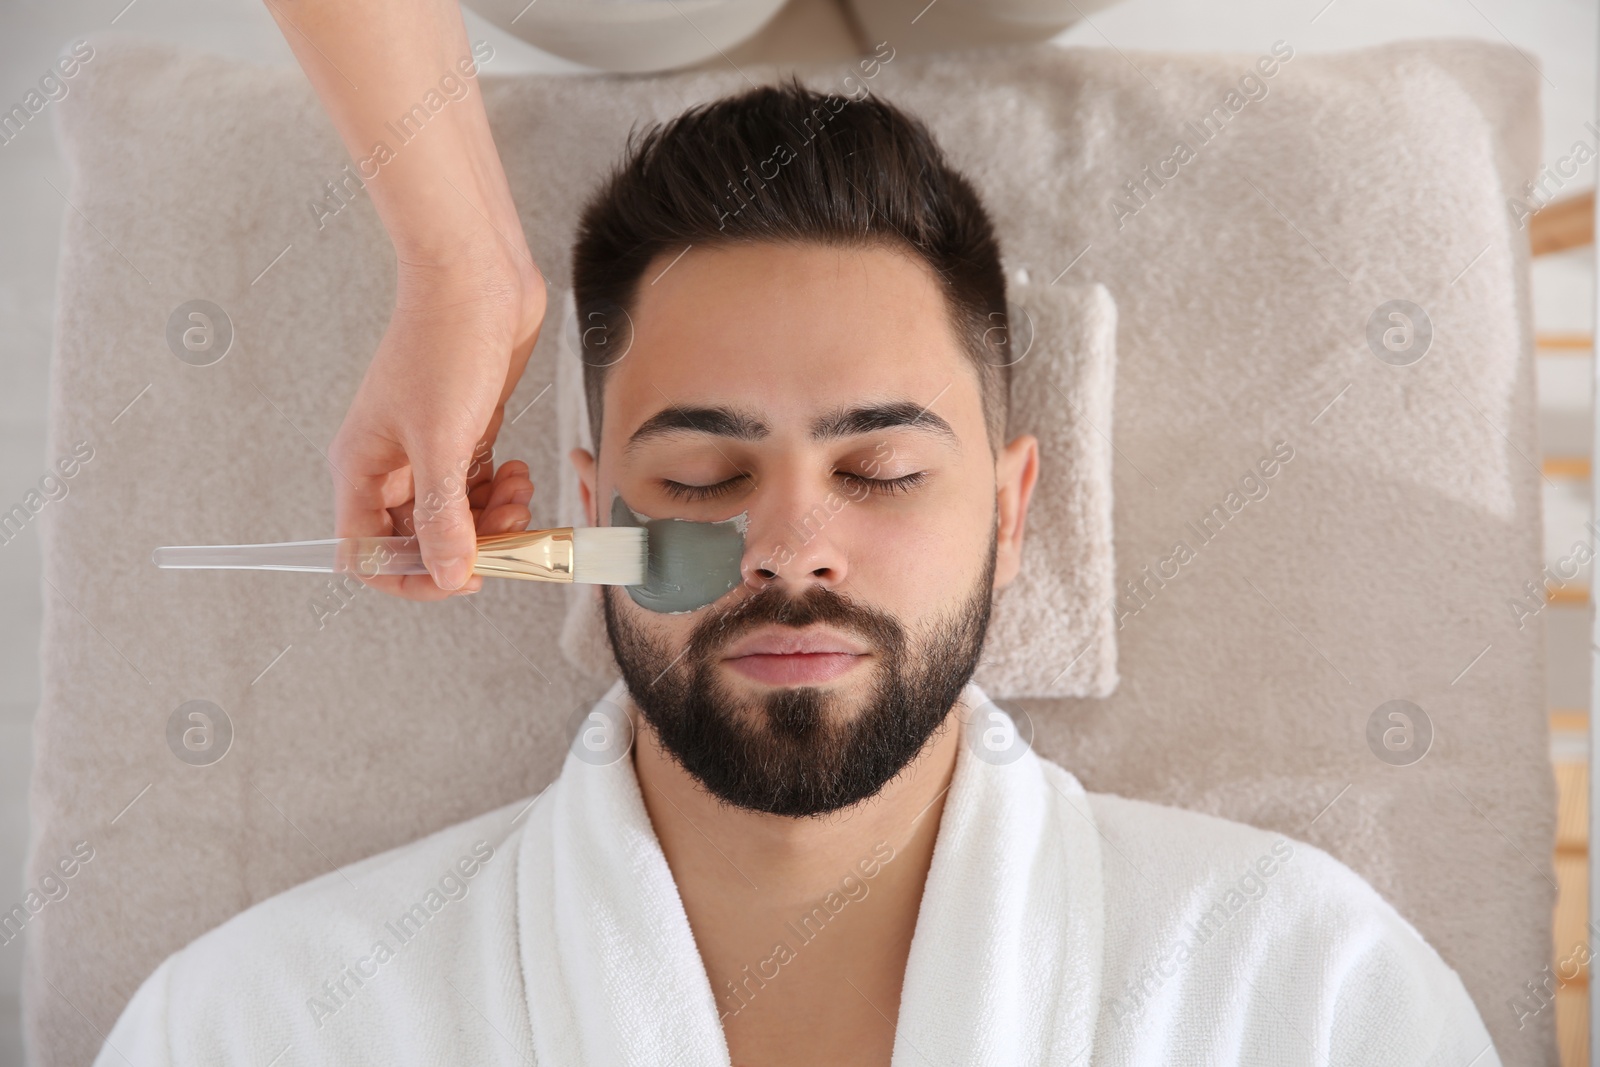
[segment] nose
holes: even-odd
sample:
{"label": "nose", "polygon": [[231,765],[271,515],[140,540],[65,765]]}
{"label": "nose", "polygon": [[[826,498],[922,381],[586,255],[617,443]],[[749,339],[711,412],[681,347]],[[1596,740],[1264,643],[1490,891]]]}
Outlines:
{"label": "nose", "polygon": [[779,583],[792,586],[792,594],[803,594],[810,585],[821,584],[835,590],[845,582],[848,568],[847,557],[841,542],[841,515],[850,505],[849,499],[827,487],[792,486],[786,488],[775,485],[770,477],[763,487],[765,500],[750,510],[745,553],[740,565],[744,583],[754,591]]}

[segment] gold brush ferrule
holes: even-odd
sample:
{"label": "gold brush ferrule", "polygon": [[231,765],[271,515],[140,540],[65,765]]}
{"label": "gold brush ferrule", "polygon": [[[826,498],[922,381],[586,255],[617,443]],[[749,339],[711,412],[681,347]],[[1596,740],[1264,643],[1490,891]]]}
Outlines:
{"label": "gold brush ferrule", "polygon": [[572,527],[488,535],[477,539],[477,558],[472,570],[479,575],[541,581],[572,583],[574,575],[574,545]]}

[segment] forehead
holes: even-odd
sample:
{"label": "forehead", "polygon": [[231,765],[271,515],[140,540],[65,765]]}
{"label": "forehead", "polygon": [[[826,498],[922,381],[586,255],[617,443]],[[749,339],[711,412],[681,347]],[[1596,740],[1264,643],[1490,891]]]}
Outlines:
{"label": "forehead", "polygon": [[887,248],[838,248],[812,244],[765,243],[691,248],[658,257],[641,278],[629,353],[607,372],[603,426],[607,437],[630,434],[641,422],[666,406],[720,403],[758,412],[776,430],[806,423],[819,412],[881,399],[913,400],[930,405],[964,437],[983,434],[978,379],[950,324],[946,301],[931,268],[912,255]]}

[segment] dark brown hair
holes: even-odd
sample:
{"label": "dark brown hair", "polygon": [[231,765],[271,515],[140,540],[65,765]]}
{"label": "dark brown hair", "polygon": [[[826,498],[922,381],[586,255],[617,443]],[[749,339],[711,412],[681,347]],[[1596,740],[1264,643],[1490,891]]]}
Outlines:
{"label": "dark brown hair", "polygon": [[911,253],[927,264],[941,282],[952,327],[978,372],[990,447],[999,449],[1006,428],[1011,363],[1004,274],[991,221],[970,181],[950,167],[924,123],[870,93],[849,97],[812,91],[792,75],[789,81],[698,105],[642,133],[630,129],[624,158],[584,206],[573,250],[572,279],[590,425],[598,454],[605,370],[632,344],[631,319],[643,273],[659,253],[678,254],[688,246],[806,242],[842,247],[885,247]]}

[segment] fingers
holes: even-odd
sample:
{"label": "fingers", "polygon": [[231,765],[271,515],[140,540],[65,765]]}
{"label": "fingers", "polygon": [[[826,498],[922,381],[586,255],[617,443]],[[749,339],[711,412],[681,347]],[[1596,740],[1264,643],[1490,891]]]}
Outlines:
{"label": "fingers", "polygon": [[501,465],[492,480],[475,486],[469,491],[468,498],[472,508],[476,510],[511,502],[525,503],[531,498],[533,486],[529,478],[526,463],[512,459]]}
{"label": "fingers", "polygon": [[480,522],[496,531],[514,528],[520,517],[517,480],[526,481],[525,466],[500,475],[508,484],[497,492],[491,449],[505,419],[504,405],[526,360],[519,341],[527,331],[523,319],[542,318],[543,303],[529,302],[512,324],[496,283],[485,286],[485,273],[401,269],[394,314],[329,452],[334,474],[337,536],[415,536],[429,574],[362,577],[363,581],[406,599],[435,600],[482,585],[471,573]]}
{"label": "fingers", "polygon": [[407,466],[404,450],[395,442],[371,433],[342,431],[329,447],[329,462],[335,500],[335,537],[382,536],[391,532],[388,512],[395,489],[396,474]]}
{"label": "fingers", "polygon": [[[454,590],[441,589],[430,574],[395,575],[366,579],[372,584],[407,599],[423,602],[434,602],[452,597],[476,592],[482,588],[483,575],[471,575],[464,585]],[[393,586],[378,586],[378,583],[393,582]]]}
{"label": "fingers", "polygon": [[470,488],[464,477],[472,462],[471,457],[458,457],[437,441],[415,449],[411,459],[415,474],[416,494],[412,517],[423,559],[440,590],[455,591],[467,581],[476,555],[476,529],[468,499]]}
{"label": "fingers", "polygon": [[474,492],[480,497],[474,501],[479,536],[525,530],[532,519],[528,504],[535,490],[528,476],[526,464],[520,461],[509,461],[501,465],[490,485],[478,487]]}
{"label": "fingers", "polygon": [[[390,510],[397,492],[409,499],[410,471],[402,448],[387,435],[373,431],[354,419],[343,427],[329,447],[329,461],[335,501],[335,537],[387,536],[405,532],[395,530]],[[386,593],[420,599],[414,592],[403,592],[403,576],[369,575],[356,571],[357,579]],[[430,577],[422,575],[429,585],[433,584]]]}
{"label": "fingers", "polygon": [[503,506],[487,510],[481,514],[478,520],[479,536],[526,531],[532,515],[525,505],[509,504]]}
{"label": "fingers", "polygon": [[[528,505],[534,491],[526,463],[519,460],[507,461],[491,472],[493,460],[480,464],[462,483],[471,485],[466,494],[475,522],[475,537],[526,530],[532,518]],[[387,593],[418,601],[431,602],[482,589],[482,575],[471,575],[465,585],[453,590],[442,588],[431,574],[358,576],[367,583]],[[381,488],[381,503],[391,504],[397,495],[408,497],[400,505],[387,509],[388,522],[379,524],[378,535],[415,536],[413,518],[426,510],[409,497],[410,468],[375,481]],[[399,474],[404,474],[405,491],[401,494]]]}
{"label": "fingers", "polygon": [[518,459],[504,462],[496,473],[493,481],[488,487],[483,506],[494,507],[510,503],[527,504],[532,497],[534,488],[526,463]]}
{"label": "fingers", "polygon": [[491,433],[480,441],[469,460],[465,471],[464,482],[469,489],[489,483],[494,473],[493,454],[493,437]]}

